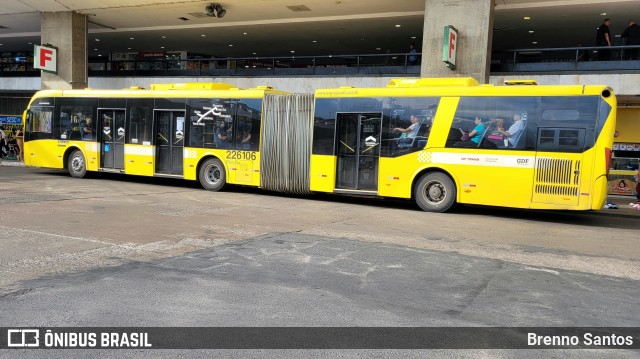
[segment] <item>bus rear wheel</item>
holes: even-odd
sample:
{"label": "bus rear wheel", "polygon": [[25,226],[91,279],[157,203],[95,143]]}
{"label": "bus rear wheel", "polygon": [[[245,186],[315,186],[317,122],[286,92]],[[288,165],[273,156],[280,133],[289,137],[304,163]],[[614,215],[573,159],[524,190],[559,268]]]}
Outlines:
{"label": "bus rear wheel", "polygon": [[430,212],[446,212],[456,203],[456,188],[454,182],[446,175],[442,173],[429,173],[422,176],[415,187],[414,194],[415,201],[422,210]]}
{"label": "bus rear wheel", "polygon": [[68,158],[68,164],[67,162],[68,171],[71,176],[75,178],[81,178],[85,176],[87,171],[85,158],[80,150],[74,150]]}
{"label": "bus rear wheel", "polygon": [[199,173],[199,180],[203,188],[207,190],[214,191],[220,191],[225,187],[226,183],[226,174],[225,169],[221,161],[215,158],[210,158],[204,162],[200,168]]}

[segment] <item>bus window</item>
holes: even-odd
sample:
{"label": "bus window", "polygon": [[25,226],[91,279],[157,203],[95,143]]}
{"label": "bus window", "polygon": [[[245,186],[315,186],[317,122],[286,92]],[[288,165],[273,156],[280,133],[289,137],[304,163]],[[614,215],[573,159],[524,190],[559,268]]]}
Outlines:
{"label": "bus window", "polygon": [[53,107],[31,107],[29,115],[29,121],[27,125],[28,140],[47,139],[51,139],[53,135],[52,129],[53,127],[52,120],[53,122]]}
{"label": "bus window", "polygon": [[231,149],[233,137],[233,123],[236,111],[237,101],[229,99],[190,99],[189,104],[190,108],[189,113],[190,122],[189,141],[189,147],[218,148]]}
{"label": "bus window", "polygon": [[326,99],[318,98],[315,102],[314,127],[313,134],[313,154],[320,155],[334,155],[335,122],[339,99]]}
{"label": "bus window", "polygon": [[236,134],[236,148],[242,150],[257,151],[258,149],[260,137],[260,124],[262,113],[262,99],[240,99],[237,114],[237,127],[238,131]]}
{"label": "bus window", "polygon": [[[581,137],[579,145],[570,146],[564,140],[565,146],[559,144],[561,143],[555,140],[555,147],[543,146],[545,151],[575,152],[579,152],[593,147],[600,128],[598,123],[600,102],[601,100],[599,96],[586,96],[582,97],[570,96],[549,96],[541,98],[541,105],[542,117],[539,124],[539,127],[554,128],[560,131],[562,129],[582,129],[584,134],[584,145]],[[609,112],[608,110],[604,112],[603,122],[608,117]],[[556,135],[560,136],[559,132]]]}
{"label": "bus window", "polygon": [[[59,127],[56,134],[56,138],[71,140],[90,139],[91,137],[95,138],[95,123],[93,120],[93,108],[90,106],[70,106],[62,105],[60,108]],[[83,126],[89,129],[85,131],[92,131],[83,136]],[[92,121],[90,122],[87,126],[87,121]]]}
{"label": "bus window", "polygon": [[383,115],[381,156],[386,157],[394,157],[421,150],[426,146],[437,107],[439,102],[439,98],[417,97],[419,98],[388,98],[385,107]]}
{"label": "bus window", "polygon": [[537,97],[514,97],[462,97],[451,126],[445,146],[450,147],[478,148],[489,149],[533,149],[535,144],[534,138],[538,122]]}
{"label": "bus window", "polygon": [[126,144],[143,144],[150,145],[151,143],[152,119],[153,99],[128,99],[127,101],[129,120],[129,129],[126,133]]}

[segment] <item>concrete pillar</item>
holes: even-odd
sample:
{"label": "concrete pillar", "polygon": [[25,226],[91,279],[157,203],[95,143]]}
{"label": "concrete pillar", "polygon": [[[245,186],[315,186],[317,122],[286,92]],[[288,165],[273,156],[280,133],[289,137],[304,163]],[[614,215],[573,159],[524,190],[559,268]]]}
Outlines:
{"label": "concrete pillar", "polygon": [[46,12],[41,14],[41,44],[49,44],[57,48],[57,63],[58,73],[54,74],[42,72],[41,77],[41,89],[81,89],[87,87],[87,19],[85,15],[74,12]]}
{"label": "concrete pillar", "polygon": [[[492,42],[494,6],[494,0],[425,0],[425,9],[421,69],[421,77],[473,77],[481,83],[488,83],[489,79]],[[444,26],[451,25],[458,30],[456,70],[452,70],[446,67],[442,59]]]}

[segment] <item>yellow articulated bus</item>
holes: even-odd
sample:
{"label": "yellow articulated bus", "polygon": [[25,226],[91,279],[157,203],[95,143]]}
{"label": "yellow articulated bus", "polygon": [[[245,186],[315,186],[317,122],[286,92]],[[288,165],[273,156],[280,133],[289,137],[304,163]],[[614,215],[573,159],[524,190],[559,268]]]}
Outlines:
{"label": "yellow articulated bus", "polygon": [[[87,171],[111,171],[152,176],[171,176],[199,181],[206,190],[221,190],[227,183],[255,186],[269,190],[302,194],[315,192],[412,199],[425,211],[444,212],[457,203],[524,208],[581,210],[600,209],[606,200],[607,177],[615,127],[616,101],[612,90],[606,86],[503,86],[481,85],[469,78],[443,79],[393,79],[386,88],[353,88],[319,89],[314,94],[288,94],[265,87],[243,90],[220,84],[198,84],[154,85],[151,90],[121,90],[43,91],[36,94],[27,113],[25,141],[26,165],[67,169],[73,177],[82,177]],[[98,121],[87,127],[86,119],[89,114]]]}

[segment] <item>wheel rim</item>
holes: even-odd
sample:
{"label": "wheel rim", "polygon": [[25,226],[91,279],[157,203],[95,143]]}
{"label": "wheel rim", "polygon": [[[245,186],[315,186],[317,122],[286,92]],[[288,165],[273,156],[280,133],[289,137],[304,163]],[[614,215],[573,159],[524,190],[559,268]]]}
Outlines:
{"label": "wheel rim", "polygon": [[82,157],[80,156],[74,156],[71,163],[72,170],[77,173],[82,172],[84,167],[84,161]]}
{"label": "wheel rim", "polygon": [[205,172],[205,179],[208,184],[214,185],[218,184],[221,180],[221,172],[218,166],[214,165],[210,165],[212,166],[208,166]]}
{"label": "wheel rim", "polygon": [[433,204],[437,204],[443,202],[446,198],[447,194],[445,186],[441,182],[435,181],[431,181],[426,184],[424,194],[425,194],[425,198],[429,203]]}

